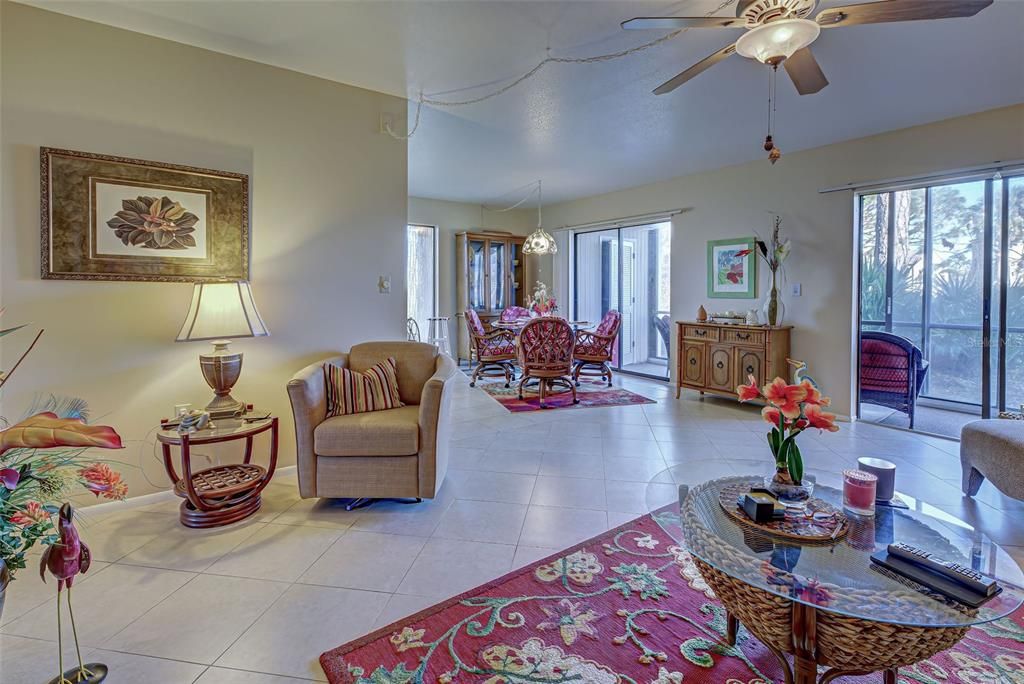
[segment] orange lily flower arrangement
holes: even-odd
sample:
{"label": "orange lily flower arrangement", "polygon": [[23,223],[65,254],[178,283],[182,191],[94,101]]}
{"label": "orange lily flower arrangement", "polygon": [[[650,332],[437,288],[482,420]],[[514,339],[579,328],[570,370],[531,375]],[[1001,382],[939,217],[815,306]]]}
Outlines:
{"label": "orange lily flower arrangement", "polygon": [[750,375],[749,384],[740,386],[736,389],[740,403],[758,400],[765,402],[766,406],[762,410],[762,417],[773,427],[767,437],[776,465],[776,480],[788,484],[801,485],[804,472],[804,462],[795,438],[804,431],[811,428],[833,432],[839,431],[839,427],[835,425],[836,415],[825,411],[831,403],[809,379],[799,379],[798,384],[789,384],[779,376],[762,388],[758,386],[755,377]]}

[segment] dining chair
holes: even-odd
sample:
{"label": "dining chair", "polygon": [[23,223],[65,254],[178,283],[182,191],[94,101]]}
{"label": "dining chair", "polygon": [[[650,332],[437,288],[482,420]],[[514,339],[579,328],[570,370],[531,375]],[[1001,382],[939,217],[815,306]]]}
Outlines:
{"label": "dining chair", "polygon": [[604,314],[600,323],[594,331],[577,330],[575,340],[575,365],[572,378],[577,387],[580,383],[580,375],[607,378],[607,385],[612,386],[612,372],[610,364],[615,350],[615,344],[621,323],[621,314],[616,310],[610,310]]}
{"label": "dining chair", "polygon": [[515,334],[511,331],[500,329],[487,333],[476,311],[468,307],[464,313],[472,347],[478,360],[469,385],[474,388],[478,377],[499,377],[499,371],[506,379],[505,387],[508,388],[515,377],[514,363],[516,358]]}
{"label": "dining chair", "polygon": [[523,393],[529,381],[537,381],[541,408],[546,408],[545,399],[549,391],[557,385],[568,389],[572,394],[574,405],[579,403],[575,385],[571,377],[574,357],[575,337],[571,325],[564,319],[552,316],[543,316],[532,320],[525,325],[519,335],[518,357],[523,376],[518,386],[518,397],[523,400]]}

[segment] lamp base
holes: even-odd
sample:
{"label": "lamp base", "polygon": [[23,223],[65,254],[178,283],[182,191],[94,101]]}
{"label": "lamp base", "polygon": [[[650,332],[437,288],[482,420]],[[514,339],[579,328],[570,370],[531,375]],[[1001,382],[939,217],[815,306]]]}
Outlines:
{"label": "lamp base", "polygon": [[240,376],[243,357],[242,353],[233,353],[228,350],[229,342],[225,340],[218,340],[213,343],[214,347],[213,353],[200,355],[200,366],[207,384],[215,391],[215,397],[204,409],[210,414],[212,419],[236,417],[244,413],[244,404],[232,397],[230,393],[232,388]]}
{"label": "lamp base", "polygon": [[235,399],[229,394],[225,396],[215,396],[213,400],[204,408],[204,411],[210,414],[211,419],[215,420],[218,419],[240,417],[245,411],[245,404]]}

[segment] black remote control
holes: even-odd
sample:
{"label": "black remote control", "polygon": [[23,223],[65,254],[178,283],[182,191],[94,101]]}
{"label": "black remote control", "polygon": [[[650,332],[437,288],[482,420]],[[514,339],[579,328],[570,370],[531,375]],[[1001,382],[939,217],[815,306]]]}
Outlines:
{"label": "black remote control", "polygon": [[904,543],[893,543],[888,546],[888,554],[921,566],[962,584],[974,591],[986,596],[992,595],[997,590],[997,581],[977,571],[954,562],[941,559],[928,552]]}

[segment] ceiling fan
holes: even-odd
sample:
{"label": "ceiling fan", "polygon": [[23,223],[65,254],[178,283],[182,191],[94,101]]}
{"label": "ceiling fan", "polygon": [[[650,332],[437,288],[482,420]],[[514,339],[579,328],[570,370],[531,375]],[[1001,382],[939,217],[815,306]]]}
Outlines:
{"label": "ceiling fan", "polygon": [[819,0],[737,0],[736,17],[641,17],[622,22],[623,29],[727,28],[747,30],[738,40],[697,63],[656,88],[653,92],[658,95],[669,93],[717,63],[736,53],[776,68],[782,64],[800,95],[816,94],[828,85],[828,81],[809,47],[818,37],[821,29],[865,24],[966,17],[973,16],[992,4],[993,0],[883,0],[821,10],[813,20],[809,18],[817,7]]}

